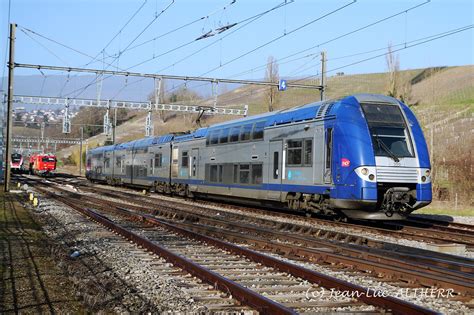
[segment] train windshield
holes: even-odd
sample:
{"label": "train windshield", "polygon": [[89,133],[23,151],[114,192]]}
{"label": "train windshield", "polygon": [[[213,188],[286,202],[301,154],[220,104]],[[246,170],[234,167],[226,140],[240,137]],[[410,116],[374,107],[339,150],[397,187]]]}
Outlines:
{"label": "train windshield", "polygon": [[57,160],[53,157],[43,157],[42,160],[44,162],[54,162]]}
{"label": "train windshield", "polygon": [[20,162],[21,158],[22,158],[21,154],[16,153],[11,155],[11,159],[13,163],[16,163]]}
{"label": "train windshield", "polygon": [[398,105],[376,104],[361,104],[363,110],[370,130],[374,152],[375,156],[388,156],[398,162],[398,157],[414,157],[413,149],[405,120]]}

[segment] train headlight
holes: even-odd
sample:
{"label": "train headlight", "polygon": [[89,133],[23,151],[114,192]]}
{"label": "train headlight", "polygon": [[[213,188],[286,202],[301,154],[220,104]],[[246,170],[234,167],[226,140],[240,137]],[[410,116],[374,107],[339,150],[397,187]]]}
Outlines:
{"label": "train headlight", "polygon": [[419,168],[418,183],[426,184],[424,183],[430,183],[431,181],[431,170],[429,169],[421,168],[420,170]]}
{"label": "train headlight", "polygon": [[362,166],[355,169],[354,170],[357,175],[362,179],[366,181],[373,182],[377,181],[376,180],[376,168],[371,166]]}

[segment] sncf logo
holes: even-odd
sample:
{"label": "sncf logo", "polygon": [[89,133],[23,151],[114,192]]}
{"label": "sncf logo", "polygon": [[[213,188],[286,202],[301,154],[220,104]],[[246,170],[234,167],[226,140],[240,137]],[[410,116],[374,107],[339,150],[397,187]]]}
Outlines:
{"label": "sncf logo", "polygon": [[349,167],[350,165],[350,160],[345,158],[342,158],[341,161],[341,166],[344,167]]}

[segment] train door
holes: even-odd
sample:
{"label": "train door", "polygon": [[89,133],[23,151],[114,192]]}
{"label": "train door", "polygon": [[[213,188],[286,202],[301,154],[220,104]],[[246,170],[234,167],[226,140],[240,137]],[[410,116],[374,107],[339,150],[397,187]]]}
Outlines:
{"label": "train door", "polygon": [[325,130],[323,125],[315,127],[314,145],[313,156],[313,174],[314,184],[324,184],[325,162]]}
{"label": "train door", "polygon": [[282,157],[283,143],[281,139],[277,141],[271,141],[269,145],[269,152],[268,177],[268,186],[267,195],[268,199],[280,200],[281,195],[282,173],[283,175],[282,166]]}
{"label": "train door", "polygon": [[180,149],[172,147],[171,160],[171,177],[173,178],[177,178],[178,176],[178,165],[179,159],[178,161],[179,155],[179,150]]}
{"label": "train door", "polygon": [[199,173],[198,175],[199,165],[199,149],[197,148],[193,148],[191,152],[190,162],[190,170],[189,168],[190,174],[190,178],[193,179],[198,179]]}
{"label": "train door", "polygon": [[325,155],[324,176],[324,183],[327,184],[331,184],[332,182],[332,171],[333,149],[333,128],[331,127],[326,129],[325,138]]}

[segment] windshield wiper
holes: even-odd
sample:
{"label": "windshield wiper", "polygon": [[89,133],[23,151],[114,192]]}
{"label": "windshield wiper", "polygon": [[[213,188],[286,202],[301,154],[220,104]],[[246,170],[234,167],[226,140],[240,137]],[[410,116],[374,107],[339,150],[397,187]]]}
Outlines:
{"label": "windshield wiper", "polygon": [[399,162],[400,160],[398,158],[386,145],[379,137],[377,134],[374,134],[375,138],[377,141],[377,142],[382,149],[389,154],[389,155],[395,162]]}

